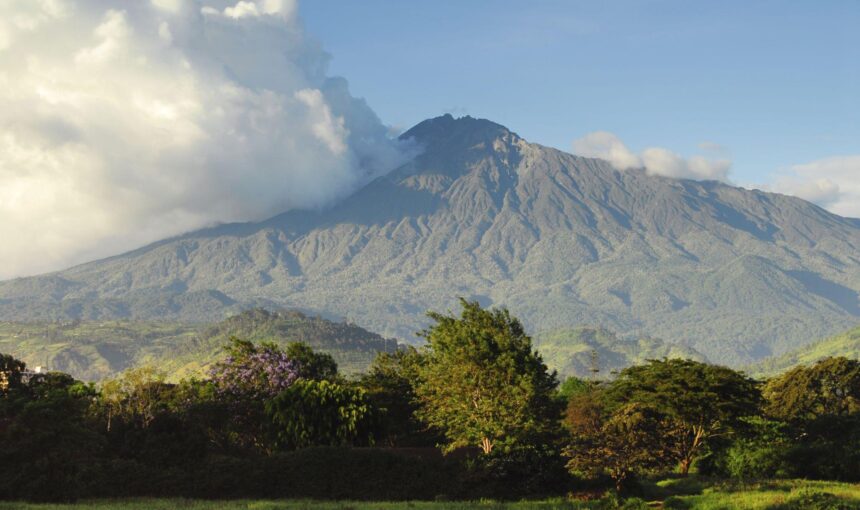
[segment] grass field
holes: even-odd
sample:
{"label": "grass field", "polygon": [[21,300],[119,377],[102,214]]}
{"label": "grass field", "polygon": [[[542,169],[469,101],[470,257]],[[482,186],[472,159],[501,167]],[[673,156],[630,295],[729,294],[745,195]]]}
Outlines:
{"label": "grass field", "polygon": [[688,493],[684,495],[669,496],[664,501],[665,508],[715,510],[734,509],[753,510],[836,510],[860,508],[860,485],[829,482],[801,481],[773,481],[748,484],[733,483],[726,485],[718,484],[710,487],[703,483],[700,491],[672,491],[671,483],[663,482],[659,484],[673,492]]}
{"label": "grass field", "polygon": [[327,502],[305,501],[228,501],[212,502],[196,500],[174,500],[143,500],[88,502],[71,505],[52,505],[0,503],[0,510],[63,510],[67,509],[84,510],[168,510],[177,509],[200,510],[374,510],[465,510],[475,509],[496,510],[562,510],[588,508],[592,505],[562,500],[549,501],[500,503],[488,501],[484,502]]}
{"label": "grass field", "polygon": [[340,502],[310,501],[217,501],[170,499],[143,499],[81,502],[76,504],[54,504],[0,503],[0,510],[171,510],[176,509],[199,510],[439,510],[562,510],[623,508],[628,509],[658,508],[716,510],[835,510],[860,509],[860,484],[792,480],[751,483],[716,483],[690,478],[663,481],[643,487],[645,499],[631,499],[621,503],[609,498],[596,501],[557,499],[538,501],[506,502],[487,501],[467,502]]}

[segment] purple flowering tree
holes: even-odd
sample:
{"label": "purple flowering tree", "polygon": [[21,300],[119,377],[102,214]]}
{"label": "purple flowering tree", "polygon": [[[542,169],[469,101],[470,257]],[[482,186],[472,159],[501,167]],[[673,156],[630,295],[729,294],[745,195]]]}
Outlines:
{"label": "purple flowering tree", "polygon": [[289,358],[287,354],[274,345],[268,344],[257,346],[249,342],[233,338],[228,357],[214,365],[211,372],[212,379],[222,396],[240,399],[266,400],[275,396],[290,386],[299,376],[301,367],[299,363]]}
{"label": "purple flowering tree", "polygon": [[271,440],[264,416],[264,404],[292,385],[299,377],[302,366],[273,344],[255,345],[248,341],[232,338],[227,357],[213,366],[210,375],[218,395],[230,409],[233,441],[245,445],[251,445],[266,451],[270,451]]}

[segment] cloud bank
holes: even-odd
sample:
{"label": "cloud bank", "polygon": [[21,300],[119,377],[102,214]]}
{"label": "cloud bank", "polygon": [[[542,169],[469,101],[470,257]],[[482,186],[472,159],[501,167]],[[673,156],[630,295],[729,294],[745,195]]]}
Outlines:
{"label": "cloud bank", "polygon": [[[647,148],[638,154],[629,149],[614,133],[599,130],[573,141],[573,152],[582,156],[604,159],[620,170],[643,168],[650,174],[676,178],[728,181],[732,162],[728,158],[711,159],[701,155],[686,158],[665,148],[657,147]],[[712,142],[704,142],[699,146],[703,151],[725,154],[725,149]]]}
{"label": "cloud bank", "polygon": [[409,149],[390,139],[387,129],[363,100],[351,97],[345,79],[326,76],[329,57],[317,42],[305,34],[293,0],[134,0],[9,0],[0,2],[0,240],[0,278],[32,274],[119,252],[154,240],[218,222],[258,220],[292,208],[322,207],[403,162]]}
{"label": "cloud bank", "polygon": [[795,166],[777,176],[773,184],[767,188],[777,192],[793,195],[815,203],[839,215],[856,218],[860,218],[860,155],[853,155],[827,158]]}
{"label": "cloud bank", "polygon": [[[670,177],[703,180],[716,180],[728,182],[732,164],[728,149],[714,142],[706,141],[697,145],[702,152],[715,157],[710,158],[703,155],[697,155],[686,158],[667,149],[658,147],[648,148],[639,153],[632,152],[614,133],[603,131],[590,133],[572,143],[574,153],[582,156],[604,159],[620,170],[643,168],[650,174]],[[777,174],[771,183],[757,186],[766,190],[795,196],[817,204],[841,216],[860,218],[860,154],[827,158],[793,166],[787,170]]]}

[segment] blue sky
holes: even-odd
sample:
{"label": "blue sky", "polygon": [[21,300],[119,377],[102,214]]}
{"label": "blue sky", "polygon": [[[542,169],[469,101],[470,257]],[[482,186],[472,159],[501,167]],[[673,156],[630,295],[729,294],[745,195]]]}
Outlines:
{"label": "blue sky", "polygon": [[531,141],[571,151],[571,141],[595,130],[611,131],[635,152],[651,146],[665,147],[686,156],[702,152],[697,145],[707,141],[725,146],[733,162],[731,180],[745,184],[767,183],[792,166],[831,157],[860,154],[860,1],[737,1],[723,2],[643,1],[580,2],[556,0],[515,1],[505,0],[436,1],[348,0],[307,0],[299,7],[308,30],[332,54],[331,73],[348,78],[353,95],[364,97],[386,123],[403,127],[445,112],[489,118],[506,125]]}

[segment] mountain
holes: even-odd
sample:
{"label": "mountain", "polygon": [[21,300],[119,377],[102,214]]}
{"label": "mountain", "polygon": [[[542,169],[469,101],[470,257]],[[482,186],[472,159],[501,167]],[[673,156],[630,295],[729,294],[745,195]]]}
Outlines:
{"label": "mountain", "polygon": [[291,211],[262,222],[224,225],[173,238],[121,255],[55,273],[0,283],[0,320],[124,318],[193,321],[218,320],[235,311],[255,306],[300,308],[331,317],[346,317],[371,330],[410,341],[426,322],[425,311],[455,308],[457,295],[508,308],[533,332],[591,324],[629,335],[656,337],[697,350],[713,361],[739,365],[784,352],[854,325],[860,318],[860,220],[842,218],[800,199],[722,184],[652,176],[643,170],[617,171],[606,161],[580,157],[528,142],[506,128],[486,120],[445,116],[422,122],[402,135],[421,145],[425,152],[325,211]]}
{"label": "mountain", "polygon": [[342,373],[349,375],[365,371],[378,352],[392,352],[398,349],[397,342],[368,331],[353,324],[333,322],[317,317],[311,317],[297,311],[268,311],[260,309],[252,309],[210,326],[152,321],[120,321],[36,323],[0,322],[0,352],[7,353],[25,361],[30,366],[44,366],[50,369],[65,372],[85,381],[96,381],[111,377],[128,368],[151,364],[167,372],[171,379],[204,374],[211,364],[224,356],[224,348],[232,335],[256,342],[270,341],[282,346],[290,342],[303,341],[318,351],[331,354],[337,362]]}
{"label": "mountain", "polygon": [[682,345],[669,344],[661,340],[645,337],[634,339],[622,339],[612,332],[602,328],[586,327],[560,329],[539,334],[534,339],[534,344],[549,367],[558,371],[561,379],[571,376],[582,378],[598,377],[606,378],[627,367],[644,363],[650,359],[674,358],[691,359],[698,361],[707,361],[705,357],[693,349]]}
{"label": "mountain", "polygon": [[767,377],[779,374],[797,365],[808,365],[828,357],[846,357],[852,359],[860,359],[860,326],[844,333],[813,343],[782,355],[763,360],[749,367],[746,371],[751,374],[762,377]]}

